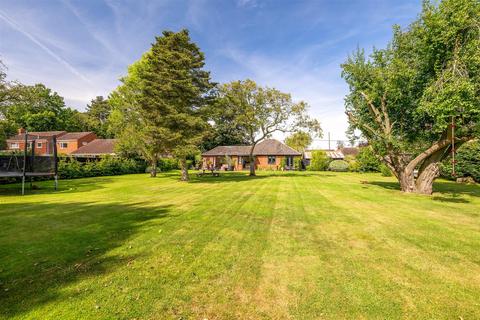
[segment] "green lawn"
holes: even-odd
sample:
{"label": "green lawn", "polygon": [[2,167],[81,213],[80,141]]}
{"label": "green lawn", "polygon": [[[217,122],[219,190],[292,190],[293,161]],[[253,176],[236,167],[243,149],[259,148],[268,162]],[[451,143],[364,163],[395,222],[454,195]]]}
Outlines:
{"label": "green lawn", "polygon": [[60,181],[60,192],[52,192],[51,182],[39,183],[40,188],[21,198],[18,186],[0,186],[0,318],[17,319],[397,319],[480,319],[480,187],[438,181],[433,197],[402,194],[393,179],[374,174],[307,173],[262,173],[254,179],[241,174],[227,174],[219,178],[205,177],[186,183],[179,182],[176,174],[163,174],[154,179],[139,175]]}

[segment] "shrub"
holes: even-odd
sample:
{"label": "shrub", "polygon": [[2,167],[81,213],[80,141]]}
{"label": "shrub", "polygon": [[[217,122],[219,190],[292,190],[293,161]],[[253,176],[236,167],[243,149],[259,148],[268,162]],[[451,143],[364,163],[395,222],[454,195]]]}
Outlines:
{"label": "shrub", "polygon": [[287,165],[286,158],[287,157],[282,157],[281,161],[280,162],[280,170],[285,169]]}
{"label": "shrub", "polygon": [[474,142],[467,143],[461,146],[458,150],[455,158],[456,162],[455,169],[456,175],[454,178],[452,175],[452,161],[451,157],[449,157],[443,161],[440,167],[441,173],[442,176],[449,179],[455,179],[458,177],[472,177],[476,182],[480,182],[480,141],[472,141]]}
{"label": "shrub", "polygon": [[93,160],[82,163],[73,158],[60,159],[58,167],[59,177],[65,179],[70,179],[87,177],[119,175],[125,174],[138,173],[145,171],[145,164],[131,159],[111,157],[106,157],[99,160]]}
{"label": "shrub", "polygon": [[301,170],[302,168],[302,159],[300,158],[295,158],[294,161],[294,170]]}
{"label": "shrub", "polygon": [[350,160],[348,162],[349,168],[348,166],[348,171],[353,172],[359,172],[360,170],[360,166],[358,162],[354,159]]}
{"label": "shrub", "polygon": [[382,165],[381,163],[380,168],[381,175],[385,177],[389,177],[393,175],[390,169],[387,165],[383,164]]}
{"label": "shrub", "polygon": [[358,163],[359,171],[362,172],[379,172],[380,170],[380,162],[370,147],[364,147],[360,148],[359,153],[356,158],[356,160]]}
{"label": "shrub", "polygon": [[328,168],[330,171],[343,172],[348,171],[349,166],[348,162],[347,162],[343,160],[334,160],[330,162]]}
{"label": "shrub", "polygon": [[308,167],[309,170],[316,171],[324,171],[328,168],[330,160],[327,155],[325,151],[319,150],[314,150],[316,151],[312,151],[312,158]]}

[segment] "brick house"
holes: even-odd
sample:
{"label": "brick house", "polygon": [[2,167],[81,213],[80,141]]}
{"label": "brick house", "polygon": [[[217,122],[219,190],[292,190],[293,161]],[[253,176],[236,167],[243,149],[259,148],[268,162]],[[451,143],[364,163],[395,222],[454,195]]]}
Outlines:
{"label": "brick house", "polygon": [[[71,154],[72,152],[96,139],[96,135],[91,132],[82,132],[68,133],[65,131],[50,131],[46,132],[28,132],[27,138],[28,148],[31,148],[33,143],[35,154],[40,155],[53,154],[53,137],[57,137],[57,150],[59,154]],[[18,134],[6,140],[8,151],[16,151],[23,152],[25,145],[25,129],[19,129]]]}
{"label": "brick house", "polygon": [[[56,136],[58,140],[58,138],[66,134],[66,131],[50,131],[46,132],[29,132],[27,138],[28,147],[31,148],[33,141],[35,144],[35,154],[39,155],[52,154],[53,152],[53,137]],[[19,129],[17,135],[13,136],[6,140],[7,146],[7,150],[12,151],[18,151],[23,152],[25,145],[25,129]]]}
{"label": "brick house", "polygon": [[[293,169],[295,159],[301,159],[302,154],[281,142],[274,139],[267,139],[256,144],[253,154],[255,158],[255,169],[272,169],[276,170],[285,169]],[[218,146],[202,154],[203,167],[208,168],[212,166],[217,169],[225,169],[230,166],[235,170],[248,170],[250,165],[249,155],[252,146]],[[285,159],[285,168],[281,168],[282,159]]]}
{"label": "brick house", "polygon": [[67,133],[57,138],[57,149],[59,154],[70,154],[78,149],[83,146],[85,146],[97,138],[96,134],[92,132],[73,132],[71,133]]}

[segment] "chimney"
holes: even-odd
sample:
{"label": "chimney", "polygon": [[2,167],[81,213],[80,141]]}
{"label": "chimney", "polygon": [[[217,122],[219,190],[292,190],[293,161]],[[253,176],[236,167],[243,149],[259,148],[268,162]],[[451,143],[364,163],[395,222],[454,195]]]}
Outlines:
{"label": "chimney", "polygon": [[19,136],[20,135],[25,133],[25,129],[23,128],[19,128],[18,131]]}

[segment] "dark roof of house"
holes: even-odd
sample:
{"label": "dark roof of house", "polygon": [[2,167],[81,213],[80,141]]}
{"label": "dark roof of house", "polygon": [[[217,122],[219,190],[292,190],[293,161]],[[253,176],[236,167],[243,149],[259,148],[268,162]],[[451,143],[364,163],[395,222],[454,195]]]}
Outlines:
{"label": "dark roof of house", "polygon": [[[298,156],[302,154],[281,142],[277,140],[273,139],[267,139],[262,141],[255,146],[253,154],[256,155],[285,155]],[[251,146],[219,146],[201,154],[204,156],[244,156],[249,155]]]}
{"label": "dark roof of house", "polygon": [[345,156],[350,155],[356,156],[359,152],[359,148],[355,147],[344,147],[339,150],[345,155]]}
{"label": "dark roof of house", "polygon": [[[52,136],[63,137],[66,133],[66,131],[50,131],[46,132],[29,132],[28,135],[28,140],[39,139],[51,138]],[[14,136],[13,136],[6,140],[17,141],[23,141],[25,138],[25,134],[18,134]]]}
{"label": "dark roof of house", "polygon": [[94,134],[91,132],[69,132],[71,133],[67,133],[61,136],[58,140],[77,140],[89,135]]}
{"label": "dark roof of house", "polygon": [[324,151],[327,156],[328,157],[332,159],[344,159],[344,155],[341,151],[337,150],[331,150],[327,149],[323,150],[324,149],[319,149],[317,150],[306,150],[304,153],[304,158],[308,160],[311,159],[312,159],[312,153],[315,151]]}
{"label": "dark roof of house", "polygon": [[86,145],[81,147],[72,153],[74,155],[94,155],[111,154],[115,154],[115,145],[118,139],[95,139]]}

